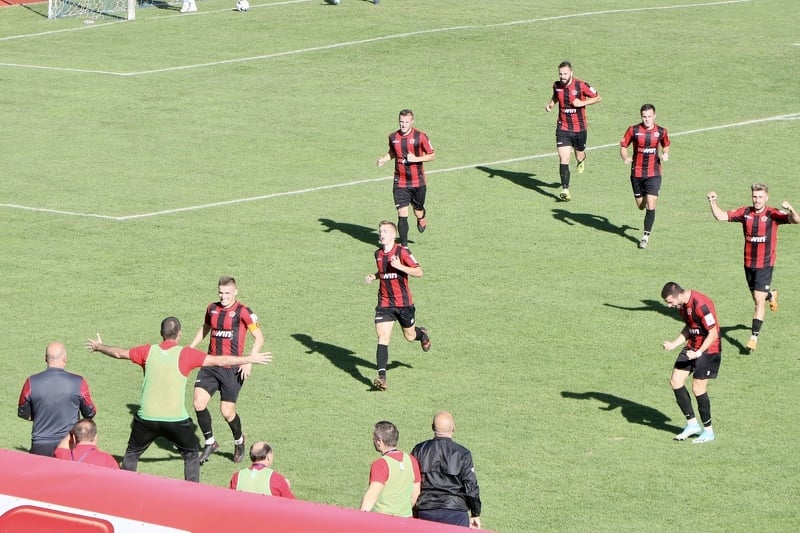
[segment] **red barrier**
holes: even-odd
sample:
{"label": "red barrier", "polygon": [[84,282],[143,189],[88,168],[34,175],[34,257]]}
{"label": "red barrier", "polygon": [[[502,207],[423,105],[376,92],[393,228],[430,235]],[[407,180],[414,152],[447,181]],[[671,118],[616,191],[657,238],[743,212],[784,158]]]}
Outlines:
{"label": "red barrier", "polygon": [[168,532],[183,531],[197,533],[255,533],[259,531],[278,531],[282,533],[354,533],[379,531],[383,533],[458,533],[465,529],[420,520],[400,518],[302,501],[237,492],[227,489],[144,474],[114,470],[0,449],[0,532],[9,533],[38,531],[129,532]]}

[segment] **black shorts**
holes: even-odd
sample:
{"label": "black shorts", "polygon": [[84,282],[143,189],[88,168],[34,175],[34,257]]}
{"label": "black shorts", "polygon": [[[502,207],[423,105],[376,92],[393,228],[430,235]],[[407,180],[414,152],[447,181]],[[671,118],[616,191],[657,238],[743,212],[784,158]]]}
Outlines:
{"label": "black shorts", "polygon": [[198,373],[195,382],[195,387],[203,389],[212,396],[219,390],[221,400],[232,403],[236,402],[243,383],[238,372],[238,367],[229,368],[217,367],[202,367]]}
{"label": "black shorts", "polygon": [[389,322],[398,321],[402,328],[407,328],[412,327],[415,323],[415,306],[414,305],[407,307],[381,307],[379,306],[375,308],[375,323]]}
{"label": "black shorts", "polygon": [[572,146],[577,151],[582,152],[586,150],[587,136],[587,131],[585,130],[578,132],[571,132],[558,129],[556,131],[556,141],[557,147],[568,146]]}
{"label": "black shorts", "polygon": [[751,291],[769,292],[771,283],[772,281],[773,267],[769,266],[768,267],[758,268],[749,268],[745,267],[744,271],[748,286]]}
{"label": "black shorts", "polygon": [[393,189],[393,196],[396,209],[408,206],[410,204],[414,209],[419,211],[423,210],[426,198],[426,186],[424,186],[413,188],[403,188],[395,186]]}
{"label": "black shorts", "polygon": [[704,352],[698,359],[689,359],[686,353],[689,349],[685,346],[676,359],[674,366],[675,369],[686,370],[694,374],[694,379],[716,379],[721,362],[721,352],[715,353]]}
{"label": "black shorts", "polygon": [[640,178],[631,177],[630,179],[634,197],[639,198],[645,195],[658,197],[660,191],[662,178],[659,175],[654,177]]}

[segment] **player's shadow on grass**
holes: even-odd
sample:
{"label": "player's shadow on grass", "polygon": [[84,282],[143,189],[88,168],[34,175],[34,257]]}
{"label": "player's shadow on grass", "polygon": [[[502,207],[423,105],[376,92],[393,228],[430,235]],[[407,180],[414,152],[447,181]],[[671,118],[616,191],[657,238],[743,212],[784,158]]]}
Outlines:
{"label": "player's shadow on grass", "polygon": [[331,219],[324,218],[320,218],[319,222],[326,228],[323,232],[330,233],[338,231],[358,240],[377,248],[379,246],[377,229],[360,225],[343,222],[338,222]]}
{"label": "player's shadow on grass", "polygon": [[561,209],[553,209],[553,218],[569,225],[574,225],[578,224],[590,228],[620,236],[628,240],[638,244],[639,239],[626,233],[629,230],[636,230],[636,227],[625,225],[619,226],[612,224],[608,218],[603,216],[587,213],[576,213]]}
{"label": "player's shadow on grass", "polygon": [[[604,305],[612,308],[629,311],[652,311],[679,321],[683,320],[676,309],[671,309],[663,303],[656,300],[645,299],[641,301],[643,305],[634,307],[624,306],[606,303]],[[739,354],[746,355],[750,353],[744,344],[730,333],[739,330],[750,330],[750,326],[740,324],[733,326],[724,326],[720,327],[720,335],[723,341],[737,349]]]}
{"label": "player's shadow on grass", "polygon": [[[351,376],[357,381],[372,389],[372,379],[362,374],[360,368],[367,368],[371,372],[375,371],[375,364],[362,358],[357,356],[355,352],[339,346],[315,340],[310,335],[298,333],[290,335],[307,348],[306,353],[310,355],[317,354],[323,355],[335,366]],[[392,361],[387,366],[387,370],[400,367],[413,368],[411,365],[396,361]]]}
{"label": "player's shadow on grass", "polygon": [[[153,443],[148,450],[154,445],[163,450],[174,455],[170,457],[160,457],[156,458],[152,457],[146,457],[147,452],[140,457],[139,462],[154,462],[171,461],[176,458],[180,458],[180,453],[172,442],[162,437],[158,437]],[[132,418],[138,411],[140,406],[137,404],[126,404]],[[115,459],[122,460],[122,457],[117,457],[115,454]],[[232,452],[229,457],[232,459]],[[133,422],[131,419],[131,427]]]}
{"label": "player's shadow on grass", "polygon": [[683,428],[669,423],[670,419],[667,415],[654,408],[616,396],[611,394],[599,392],[590,392],[580,393],[565,391],[561,392],[562,397],[570,399],[589,400],[596,400],[605,404],[598,409],[605,411],[612,411],[619,409],[623,417],[630,423],[646,426],[661,431],[675,433],[680,432]]}
{"label": "player's shadow on grass", "polygon": [[516,172],[488,167],[482,166],[477,166],[476,169],[486,173],[489,178],[500,177],[509,181],[519,186],[526,188],[546,197],[549,197],[560,202],[558,195],[550,191],[550,189],[560,188],[560,182],[550,183],[535,179],[536,174],[524,172]]}

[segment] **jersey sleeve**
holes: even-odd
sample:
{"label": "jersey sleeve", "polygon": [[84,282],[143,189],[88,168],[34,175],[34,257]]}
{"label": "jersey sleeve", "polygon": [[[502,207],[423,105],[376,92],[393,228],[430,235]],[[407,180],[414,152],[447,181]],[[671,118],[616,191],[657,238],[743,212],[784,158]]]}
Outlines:
{"label": "jersey sleeve", "polygon": [[30,395],[31,389],[30,382],[30,378],[27,378],[21,391],[18,403],[18,416],[23,419],[30,420],[32,419],[32,408],[30,402]]}
{"label": "jersey sleeve", "polygon": [[206,353],[190,347],[183,347],[180,353],[179,360],[179,369],[183,376],[188,376],[193,369],[202,367],[207,355]]}
{"label": "jersey sleeve", "polygon": [[96,414],[97,410],[92,398],[87,381],[82,377],[80,387],[80,409],[81,415],[85,418],[93,418]]}
{"label": "jersey sleeve", "polygon": [[275,496],[277,496],[292,499],[296,499],[295,495],[293,494],[286,478],[280,474],[274,471],[270,479],[270,492]]}
{"label": "jersey sleeve", "polygon": [[633,126],[629,126],[625,132],[620,142],[620,147],[626,147],[630,145],[632,141],[634,132]]}
{"label": "jersey sleeve", "polygon": [[425,132],[421,132],[421,146],[423,154],[434,154],[434,149],[429,137]]}
{"label": "jersey sleeve", "polygon": [[415,258],[408,248],[404,247],[400,247],[400,259],[403,264],[410,267],[416,267],[420,266],[420,265]]}
{"label": "jersey sleeve", "polygon": [[670,146],[671,143],[669,137],[668,132],[666,128],[661,128],[661,136],[660,141],[661,145],[665,148]]}
{"label": "jersey sleeve", "polygon": [[385,460],[381,458],[373,462],[370,469],[369,482],[377,482],[385,485],[388,480],[389,476],[389,469],[388,465]]}
{"label": "jersey sleeve", "polygon": [[129,355],[131,362],[140,366],[144,367],[151,347],[148,343],[147,345],[143,345],[132,348],[129,351]]}
{"label": "jersey sleeve", "polygon": [[726,213],[728,217],[728,222],[742,222],[746,208],[742,207],[737,209],[728,211]]}

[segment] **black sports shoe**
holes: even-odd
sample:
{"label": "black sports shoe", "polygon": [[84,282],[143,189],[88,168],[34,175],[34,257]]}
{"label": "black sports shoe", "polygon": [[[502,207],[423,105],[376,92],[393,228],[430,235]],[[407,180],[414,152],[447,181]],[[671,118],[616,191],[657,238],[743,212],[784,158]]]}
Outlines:
{"label": "black sports shoe", "polygon": [[427,226],[427,222],[425,218],[424,217],[422,218],[417,220],[417,228],[420,233],[422,233],[426,230]]}
{"label": "black sports shoe", "polygon": [[241,463],[243,459],[245,452],[245,437],[246,436],[242,435],[242,444],[235,444],[233,458],[234,463]]}
{"label": "black sports shoe", "polygon": [[216,452],[219,448],[219,444],[216,440],[211,444],[205,445],[203,450],[199,458],[200,465],[201,464],[205,463],[210,457],[212,453]]}
{"label": "black sports shoe", "polygon": [[431,341],[428,335],[427,329],[424,327],[420,327],[420,329],[423,333],[423,336],[420,341],[423,352],[428,352],[431,348]]}

